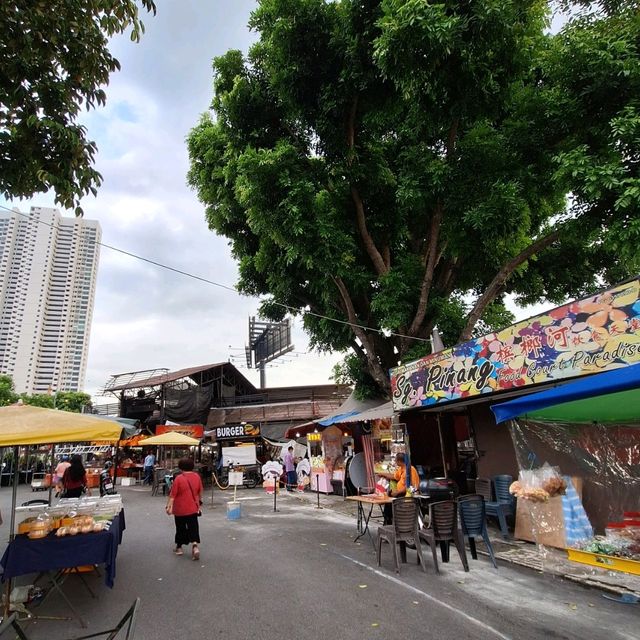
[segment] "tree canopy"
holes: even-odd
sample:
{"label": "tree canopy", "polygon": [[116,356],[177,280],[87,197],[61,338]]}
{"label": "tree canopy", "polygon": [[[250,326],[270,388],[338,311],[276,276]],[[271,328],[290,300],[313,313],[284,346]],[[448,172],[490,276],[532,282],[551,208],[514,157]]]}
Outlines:
{"label": "tree canopy", "polygon": [[[57,203],[66,208],[76,208],[77,215],[83,213],[78,204],[80,197],[95,192],[103,179],[93,167],[96,145],[87,138],[86,128],[78,123],[78,115],[83,107],[89,109],[105,103],[106,97],[103,86],[108,84],[110,74],[121,66],[108,50],[108,38],[131,29],[131,39],[137,41],[144,30],[136,0],[4,0],[0,4],[0,151],[0,192],[7,198],[31,197],[35,193],[54,189]],[[154,0],[140,0],[144,8],[155,13]]]}
{"label": "tree canopy", "polygon": [[91,404],[91,396],[83,392],[63,391],[52,394],[16,394],[12,377],[3,373],[0,377],[0,406],[5,406],[16,403],[19,399],[25,404],[48,408],[55,408],[66,411],[80,413],[82,412],[83,408]]}
{"label": "tree canopy", "polygon": [[4,374],[0,376],[0,406],[5,406],[13,404],[18,401],[18,396],[15,392],[13,380],[10,376]]}
{"label": "tree canopy", "polygon": [[[214,95],[210,112],[203,115],[188,137],[191,166],[188,179],[205,205],[209,228],[228,238],[240,270],[239,289],[263,297],[262,314],[277,320],[287,313],[302,314],[314,348],[352,352],[361,366],[383,391],[388,389],[387,368],[429,352],[428,338],[436,324],[448,345],[513,321],[504,297],[512,294],[518,303],[559,302],[625,278],[639,268],[640,186],[638,175],[640,128],[639,3],[625,0],[591,3],[562,0],[559,4],[574,11],[559,34],[549,34],[550,5],[545,0],[438,0],[262,0],[250,20],[259,37],[246,56],[235,49],[214,60]],[[353,370],[352,358],[341,372]]]}

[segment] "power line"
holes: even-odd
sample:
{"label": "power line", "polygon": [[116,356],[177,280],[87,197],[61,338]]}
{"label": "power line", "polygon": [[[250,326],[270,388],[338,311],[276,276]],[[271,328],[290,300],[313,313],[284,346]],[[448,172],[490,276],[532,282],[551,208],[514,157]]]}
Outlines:
{"label": "power line", "polygon": [[[86,239],[96,245],[175,273],[237,294],[238,295],[248,297],[234,287],[213,281],[204,277],[173,267],[108,244],[91,239]],[[272,299],[270,303],[285,309],[293,314],[299,314],[308,315],[346,326],[357,328],[382,335],[386,337],[393,336],[405,339],[423,342],[431,342],[431,338],[422,338],[376,328],[330,317],[318,313],[284,304]],[[33,221],[32,217],[25,213],[0,205],[0,209],[19,215]],[[35,218],[35,222],[56,229],[56,225]]]}

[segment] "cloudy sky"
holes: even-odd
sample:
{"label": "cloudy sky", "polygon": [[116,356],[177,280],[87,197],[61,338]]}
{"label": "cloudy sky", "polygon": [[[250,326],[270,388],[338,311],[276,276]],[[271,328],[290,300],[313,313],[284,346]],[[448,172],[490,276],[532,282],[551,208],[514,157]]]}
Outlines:
{"label": "cloudy sky", "polygon": [[[113,75],[107,90],[107,105],[82,118],[99,149],[96,166],[105,179],[97,198],[87,197],[82,202],[86,218],[100,220],[104,243],[228,286],[234,286],[238,273],[225,241],[207,229],[202,206],[186,184],[188,161],[185,138],[212,100],[212,59],[233,47],[246,51],[253,38],[246,25],[254,0],[162,0],[155,17],[145,16],[146,33],[136,45],[126,35],[113,40],[111,49],[122,64],[122,71]],[[258,301],[179,275],[102,247],[85,390],[93,394],[115,373],[166,367],[172,369],[224,361],[235,355],[241,366],[248,337],[248,318],[257,312]],[[328,383],[333,364],[341,358],[307,353],[307,338],[294,320],[295,354],[267,369],[268,386]],[[4,203],[27,211],[30,206],[55,206],[52,195],[45,194],[28,201]],[[240,369],[257,386],[257,371]]]}
{"label": "cloudy sky", "polygon": [[[164,0],[158,3],[158,15],[145,17],[146,32],[138,45],[123,35],[112,42],[112,50],[122,65],[122,71],[113,75],[107,91],[108,105],[83,117],[91,138],[98,143],[97,168],[105,178],[97,198],[84,198],[85,218],[100,220],[104,243],[228,286],[234,286],[238,274],[225,240],[207,230],[202,206],[186,184],[188,161],[185,138],[212,99],[211,60],[232,47],[246,51],[254,36],[246,27],[254,0]],[[85,389],[94,395],[111,374],[165,367],[171,370],[237,358],[240,367],[248,332],[248,317],[257,313],[257,300],[200,282],[102,248]],[[307,338],[294,320],[295,355],[266,370],[268,386],[328,383],[333,364],[342,357],[307,353]],[[46,194],[29,201],[6,203],[26,211],[31,206],[54,206],[53,197]],[[257,371],[240,369],[257,386]]]}

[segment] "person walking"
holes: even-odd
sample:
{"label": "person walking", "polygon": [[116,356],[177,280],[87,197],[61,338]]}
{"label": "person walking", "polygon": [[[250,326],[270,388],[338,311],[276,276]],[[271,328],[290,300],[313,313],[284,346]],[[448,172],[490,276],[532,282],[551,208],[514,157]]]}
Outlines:
{"label": "person walking", "polygon": [[90,496],[90,491],[87,486],[87,477],[85,469],[83,465],[81,456],[77,454],[71,455],[71,461],[69,466],[64,472],[62,479],[62,492],[61,497],[68,498],[79,498],[85,492]]}
{"label": "person walking", "polygon": [[179,461],[178,468],[182,471],[173,481],[166,509],[166,514],[174,516],[175,524],[175,543],[174,554],[183,555],[182,546],[192,544],[192,560],[197,561],[200,556],[199,547],[200,539],[198,518],[201,513],[200,508],[203,487],[200,475],[194,472],[194,463],[192,459],[184,458]]}
{"label": "person walking", "polygon": [[143,484],[153,485],[153,476],[156,459],[154,454],[150,450],[144,459],[143,465],[144,475]]}
{"label": "person walking", "polygon": [[287,480],[286,481],[286,487],[287,491],[293,491],[297,484],[297,477],[295,467],[293,452],[294,451],[293,446],[289,446],[287,453],[284,457],[284,463]]}
{"label": "person walking", "polygon": [[52,483],[55,488],[55,497],[57,497],[61,494],[62,490],[62,478],[66,470],[70,465],[69,459],[67,455],[63,455],[62,458],[56,467],[53,474]]}

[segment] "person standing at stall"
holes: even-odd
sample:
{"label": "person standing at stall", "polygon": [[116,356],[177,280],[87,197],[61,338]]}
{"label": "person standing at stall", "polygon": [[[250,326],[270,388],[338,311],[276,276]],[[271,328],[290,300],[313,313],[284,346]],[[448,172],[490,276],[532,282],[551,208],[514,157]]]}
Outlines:
{"label": "person standing at stall", "polygon": [[78,498],[85,492],[90,496],[90,491],[87,486],[87,475],[80,455],[75,454],[71,456],[71,461],[69,466],[64,472],[62,479],[62,487],[63,489],[61,497],[68,498]]}
{"label": "person standing at stall", "polygon": [[[390,497],[405,497],[408,487],[419,488],[419,476],[416,469],[412,464],[410,467],[410,480],[408,484],[407,481],[405,453],[397,453],[395,459],[396,465],[396,469],[394,473],[379,472],[379,476],[395,481],[395,488],[392,487],[389,493]],[[384,515],[384,520],[385,524],[390,524],[392,520],[392,508],[390,504],[385,504],[383,509]]]}
{"label": "person standing at stall", "polygon": [[144,459],[143,465],[144,475],[143,484],[147,484],[151,485],[153,482],[153,478],[154,468],[156,460],[155,456],[150,450]]}
{"label": "person standing at stall", "polygon": [[200,475],[194,472],[194,463],[192,459],[184,458],[179,461],[178,468],[182,471],[173,481],[166,509],[166,514],[174,516],[175,524],[175,543],[174,554],[183,555],[182,546],[192,544],[192,560],[197,561],[200,556],[199,547],[200,539],[198,518],[200,514],[201,495],[203,491],[203,487]]}
{"label": "person standing at stall", "polygon": [[297,484],[297,476],[295,470],[295,466],[293,452],[294,451],[293,446],[289,446],[287,452],[284,457],[284,464],[286,475],[286,487],[287,491],[292,491],[296,488]]}

